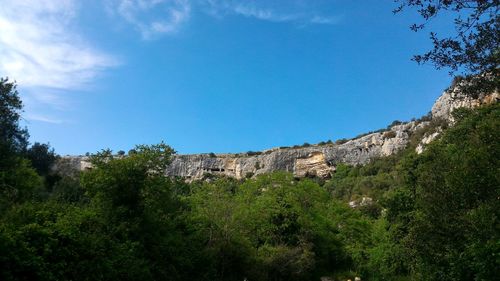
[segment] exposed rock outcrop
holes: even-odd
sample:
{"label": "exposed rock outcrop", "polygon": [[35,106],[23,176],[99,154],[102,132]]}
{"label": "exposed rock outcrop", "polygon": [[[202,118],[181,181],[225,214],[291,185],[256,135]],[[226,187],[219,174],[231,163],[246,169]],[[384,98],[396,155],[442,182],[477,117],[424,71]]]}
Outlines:
{"label": "exposed rock outcrop", "polygon": [[[342,163],[354,165],[364,164],[377,157],[391,155],[405,148],[409,143],[411,134],[428,125],[429,121],[423,122],[413,121],[391,127],[385,131],[368,134],[348,141],[342,144],[313,145],[308,147],[290,148],[274,148],[250,155],[246,154],[209,154],[175,155],[171,163],[165,172],[165,176],[178,176],[190,181],[204,178],[205,174],[223,175],[239,179],[276,171],[284,171],[293,172],[297,177],[314,176],[325,178],[330,176],[337,164]],[[432,118],[442,118],[452,122],[451,112],[460,107],[474,107],[479,105],[498,101],[499,97],[498,93],[481,96],[476,100],[454,91],[442,93],[432,108]],[[71,169],[82,170],[89,168],[88,157],[82,156],[69,156],[63,158],[54,169],[59,170]],[[417,152],[422,152],[427,144],[439,136],[440,130],[426,134],[417,148]]]}
{"label": "exposed rock outcrop", "polygon": [[[442,119],[449,123],[455,122],[452,112],[459,108],[473,108],[481,105],[495,103],[500,99],[500,96],[498,92],[494,92],[490,94],[480,94],[477,98],[473,98],[461,92],[457,88],[444,92],[437,100],[434,104],[431,110],[432,118],[435,119]],[[434,140],[438,138],[443,130],[440,126],[433,131],[428,132],[422,139],[416,148],[416,152],[419,154],[423,152],[426,146]]]}
{"label": "exposed rock outcrop", "polygon": [[315,176],[322,178],[330,177],[331,173],[335,171],[335,167],[331,166],[326,159],[324,154],[321,152],[311,152],[307,157],[303,158],[299,158],[295,160],[294,171],[294,175],[298,177]]}
{"label": "exposed rock outcrop", "polygon": [[348,204],[351,208],[355,208],[368,206],[373,204],[373,200],[371,197],[367,197],[363,196],[361,199],[357,200],[350,201]]}
{"label": "exposed rock outcrop", "polygon": [[67,176],[75,175],[75,172],[86,170],[91,168],[91,164],[89,161],[89,157],[85,156],[66,156],[59,159],[52,168],[51,170]]}
{"label": "exposed rock outcrop", "polygon": [[[257,155],[235,154],[221,154],[215,155],[207,154],[175,155],[171,163],[165,172],[166,176],[179,176],[191,180],[202,179],[206,174],[223,175],[239,179],[251,176],[278,171],[286,171],[294,173],[298,177],[309,176],[328,177],[335,171],[335,167],[339,162],[353,165],[364,164],[376,157],[390,155],[404,148],[408,142],[410,133],[423,125],[415,122],[404,123],[390,128],[391,135],[384,132],[377,132],[353,139],[339,145],[334,144],[324,145],[313,145],[308,147],[292,148],[276,148],[267,150]],[[89,168],[88,157],[84,156],[67,156],[55,168],[60,169],[70,166],[77,170],[83,170]]]}
{"label": "exposed rock outcrop", "polygon": [[426,145],[427,145],[437,138],[440,134],[442,131],[439,127],[436,131],[424,136],[420,142],[417,146],[415,150],[418,153],[416,154],[421,154],[424,150]]}
{"label": "exposed rock outcrop", "polygon": [[437,100],[434,104],[431,111],[433,118],[441,118],[446,120],[453,121],[453,117],[451,113],[458,108],[473,108],[484,104],[488,104],[496,102],[500,99],[500,96],[498,92],[487,94],[480,94],[478,98],[473,98],[469,96],[462,93],[456,89],[444,92]]}
{"label": "exposed rock outcrop", "polygon": [[345,163],[354,165],[367,163],[373,158],[391,154],[402,149],[407,145],[409,138],[409,132],[418,126],[414,121],[406,124],[395,126],[390,129],[394,132],[394,137],[390,138],[384,137],[384,133],[380,132],[371,134],[352,140],[340,145],[329,145],[302,147],[298,148],[277,148],[265,151],[261,154],[252,156],[232,154],[224,154],[213,157],[208,154],[182,155],[175,156],[166,172],[167,176],[180,176],[191,180],[203,178],[205,173],[223,175],[240,179],[250,175],[257,175],[277,171],[285,171],[292,172],[298,177],[313,175],[320,177],[327,177],[335,170],[335,166],[339,163]]}

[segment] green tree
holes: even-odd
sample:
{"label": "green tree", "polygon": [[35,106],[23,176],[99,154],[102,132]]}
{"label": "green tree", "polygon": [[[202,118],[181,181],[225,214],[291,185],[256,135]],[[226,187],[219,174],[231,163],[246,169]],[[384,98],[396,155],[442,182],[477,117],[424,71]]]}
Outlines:
{"label": "green tree", "polygon": [[240,207],[235,198],[239,183],[235,179],[219,178],[212,182],[196,183],[192,185],[192,193],[187,199],[189,204],[190,210],[189,216],[191,225],[195,226],[195,232],[198,238],[202,242],[203,248],[203,254],[206,258],[207,268],[205,278],[208,280],[240,280],[252,274],[252,268],[255,263],[254,258],[255,254],[248,238],[245,234],[245,224],[237,215]]}
{"label": "green tree", "polygon": [[0,214],[10,206],[24,201],[33,197],[33,191],[41,189],[41,180],[36,173],[31,167],[29,161],[20,157],[26,149],[28,142],[28,134],[26,129],[21,128],[19,123],[21,118],[22,104],[16,89],[16,83],[7,81],[9,79],[0,78]]}
{"label": "green tree", "polygon": [[31,161],[31,165],[42,178],[43,178],[45,187],[48,193],[52,192],[53,187],[61,178],[60,171],[54,171],[53,168],[56,162],[60,158],[55,152],[53,148],[51,148],[49,144],[43,144],[36,142],[31,146],[27,150],[23,155],[26,158]]}
{"label": "green tree", "polygon": [[39,195],[43,192],[43,183],[41,178],[31,166],[29,161],[19,157],[15,157],[10,160],[10,166],[0,171],[0,217],[7,208],[13,205],[22,203],[28,200],[37,199]]}
{"label": "green tree", "polygon": [[500,211],[500,178],[499,174],[500,160],[500,106],[497,104],[475,110],[458,110],[454,115],[458,121],[456,125],[444,133],[441,139],[432,143],[421,156],[416,159],[414,178],[410,183],[415,191],[415,214],[409,231],[408,242],[415,258],[415,273],[418,278],[424,280],[493,280],[499,275],[500,235],[499,223]]}
{"label": "green tree", "polygon": [[447,68],[453,74],[458,72],[462,74],[464,82],[456,85],[468,94],[475,95],[482,93],[490,93],[498,89],[499,82],[500,48],[500,15],[499,10],[500,4],[499,0],[394,0],[400,4],[395,10],[395,14],[407,7],[415,8],[424,20],[421,24],[416,23],[411,26],[411,30],[418,31],[427,26],[432,19],[446,13],[452,13],[456,15],[453,22],[455,26],[456,33],[443,38],[434,32],[429,33],[434,48],[423,55],[415,55],[414,60],[420,64],[429,63],[433,65],[438,69]]}
{"label": "green tree", "polygon": [[8,163],[10,155],[23,152],[26,148],[28,143],[28,133],[25,128],[21,128],[19,122],[21,118],[22,103],[17,90],[17,86],[15,82],[11,82],[6,78],[0,78],[0,169],[5,167]]}
{"label": "green tree", "polygon": [[347,204],[332,200],[329,192],[310,179],[295,180],[290,173],[273,173],[246,180],[242,183],[224,178],[194,186],[192,195],[188,197],[191,210],[190,216],[206,246],[205,251],[213,262],[213,280],[240,280],[246,277],[250,280],[308,280],[336,272],[357,268],[356,264],[366,260],[364,250],[369,242],[370,224],[358,211],[349,208]]}
{"label": "green tree", "polygon": [[141,245],[135,241],[118,239],[109,229],[113,229],[99,208],[83,207],[52,201],[45,202],[28,202],[10,209],[5,215],[0,224],[0,280],[154,280],[150,268],[151,263],[141,255],[142,251]]}
{"label": "green tree", "polygon": [[36,141],[33,145],[28,148],[25,154],[26,158],[30,160],[33,167],[40,175],[45,176],[49,175],[50,170],[55,162],[58,158],[53,148],[51,148],[49,144],[42,144]]}
{"label": "green tree", "polygon": [[149,146],[142,145],[136,146],[135,153],[130,154],[126,157],[115,157],[110,150],[105,150],[91,157],[92,169],[82,174],[81,184],[90,200],[90,204],[99,207],[109,226],[107,231],[112,239],[118,241],[122,246],[134,245],[134,257],[139,258],[145,262],[143,266],[145,279],[156,280],[183,280],[189,276],[196,278],[199,271],[193,271],[194,265],[199,265],[197,251],[198,245],[189,239],[190,235],[182,215],[183,206],[176,188],[177,182],[164,176],[165,169],[171,160],[174,150],[167,145],[162,144]]}

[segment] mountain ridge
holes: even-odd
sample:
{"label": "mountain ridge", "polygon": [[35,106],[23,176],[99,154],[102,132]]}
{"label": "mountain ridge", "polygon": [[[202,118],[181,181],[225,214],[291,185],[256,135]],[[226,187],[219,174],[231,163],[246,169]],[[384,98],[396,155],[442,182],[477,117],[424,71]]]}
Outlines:
{"label": "mountain ridge", "polygon": [[[240,179],[277,171],[284,171],[291,172],[297,177],[313,176],[327,178],[334,172],[337,165],[341,163],[353,165],[365,164],[375,158],[392,155],[406,148],[410,143],[415,141],[415,135],[419,135],[416,146],[417,153],[421,153],[427,144],[437,138],[442,130],[441,125],[430,126],[434,122],[453,123],[452,111],[462,107],[471,108],[490,103],[497,102],[499,98],[498,92],[479,95],[476,99],[462,93],[455,88],[444,92],[433,105],[429,116],[417,120],[391,125],[386,129],[364,134],[341,143],[325,143],[314,145],[272,148],[258,152],[216,154],[210,153],[178,155],[174,155],[171,163],[165,171],[165,176],[182,177],[188,181],[199,180],[213,175],[226,176]],[[54,169],[60,171],[91,169],[88,156],[65,156],[55,165]]]}

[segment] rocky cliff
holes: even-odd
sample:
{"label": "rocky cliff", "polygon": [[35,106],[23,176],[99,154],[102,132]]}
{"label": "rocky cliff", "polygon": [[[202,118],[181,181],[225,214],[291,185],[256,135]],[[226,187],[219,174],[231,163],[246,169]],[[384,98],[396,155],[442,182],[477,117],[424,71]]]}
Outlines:
{"label": "rocky cliff", "polygon": [[433,118],[441,118],[446,120],[453,121],[452,113],[455,109],[460,108],[473,108],[481,105],[486,104],[497,102],[500,98],[499,92],[495,92],[490,94],[480,94],[478,98],[473,98],[464,94],[455,88],[442,94],[436,101],[433,106],[431,112]]}
{"label": "rocky cliff", "polygon": [[[218,175],[223,175],[239,179],[276,171],[286,171],[294,173],[297,177],[316,176],[325,178],[330,176],[337,164],[342,163],[355,165],[367,163],[373,158],[390,155],[401,150],[407,146],[410,140],[410,136],[418,130],[427,126],[430,121],[412,121],[403,124],[395,125],[387,129],[355,138],[341,144],[314,145],[306,147],[282,148],[275,148],[256,153],[247,154],[243,153],[237,154],[209,154],[175,155],[172,162],[165,172],[166,176],[178,176],[190,180],[203,179],[207,174]],[[497,102],[499,98],[498,93],[482,96],[476,99],[472,99],[455,91],[450,91],[442,94],[434,104],[431,111],[433,120],[439,118],[452,121],[451,112],[460,107],[474,107],[486,103]],[[90,168],[87,156],[67,156],[62,159],[55,169],[60,170],[74,169],[79,170]],[[421,152],[427,144],[438,136],[439,132],[435,131],[423,136],[422,144],[416,150]]]}
{"label": "rocky cliff", "polygon": [[311,176],[328,177],[338,163],[344,163],[356,165],[366,163],[375,157],[390,155],[402,149],[408,144],[409,134],[423,124],[418,125],[415,121],[410,123],[394,126],[386,132],[379,132],[366,135],[362,137],[350,140],[342,144],[317,145],[297,148],[277,148],[264,151],[257,155],[237,154],[209,155],[211,154],[179,155],[175,157],[165,173],[170,176],[180,176],[190,179],[200,179],[206,174],[224,175],[237,178],[241,178],[276,171],[285,171],[292,172],[298,177]]}

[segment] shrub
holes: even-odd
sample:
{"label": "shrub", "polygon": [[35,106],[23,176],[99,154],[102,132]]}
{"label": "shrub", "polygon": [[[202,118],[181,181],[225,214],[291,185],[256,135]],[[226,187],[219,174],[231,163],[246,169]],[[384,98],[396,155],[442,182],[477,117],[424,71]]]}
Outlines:
{"label": "shrub", "polygon": [[384,139],[388,139],[396,137],[397,133],[396,135],[396,132],[391,130],[392,131],[388,131],[383,134],[383,137]]}
{"label": "shrub", "polygon": [[260,163],[261,162],[256,162],[255,165],[255,169],[258,170],[261,168]]}
{"label": "shrub", "polygon": [[387,127],[389,128],[394,126],[403,124],[403,122],[399,120],[395,120]]}
{"label": "shrub", "polygon": [[336,140],[335,144],[340,145],[340,144],[344,144],[344,143],[348,142],[348,139],[343,138],[341,139]]}

